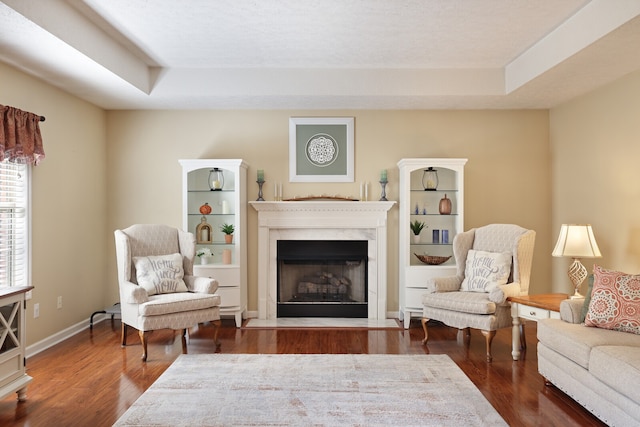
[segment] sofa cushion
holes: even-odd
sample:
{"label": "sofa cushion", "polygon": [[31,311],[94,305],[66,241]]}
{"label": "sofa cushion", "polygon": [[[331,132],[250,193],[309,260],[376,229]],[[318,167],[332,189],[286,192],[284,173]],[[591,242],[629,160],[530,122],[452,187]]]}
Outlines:
{"label": "sofa cushion", "polygon": [[586,369],[589,369],[589,361],[592,349],[596,347],[606,345],[640,347],[640,336],[621,332],[597,328],[592,328],[579,324],[573,324],[557,319],[543,319],[538,322],[537,331],[538,340],[546,346],[568,358]]}
{"label": "sofa cushion", "polygon": [[461,285],[461,291],[484,292],[488,292],[500,285],[506,284],[510,274],[512,261],[512,255],[508,252],[492,252],[473,250],[469,250],[466,260],[465,269],[465,277]]}
{"label": "sofa cushion", "polygon": [[592,349],[589,365],[589,372],[601,381],[631,399],[636,400],[640,394],[640,347],[620,346],[600,346]]}
{"label": "sofa cushion", "polygon": [[594,265],[594,284],[588,311],[585,320],[585,325],[637,334],[640,334],[640,275],[631,275],[607,269]]}
{"label": "sofa cushion", "polygon": [[132,257],[135,266],[137,283],[146,290],[149,295],[179,292],[187,292],[188,290],[183,279],[184,276],[182,255],[178,253],[168,255]]}
{"label": "sofa cushion", "polygon": [[489,294],[485,293],[453,291],[455,292],[447,292],[431,293],[423,295],[422,302],[424,306],[468,313],[473,314],[493,314],[496,310],[496,304],[489,300]]}
{"label": "sofa cushion", "polygon": [[148,301],[138,306],[138,314],[142,316],[149,316],[164,315],[174,313],[186,312],[215,307],[220,305],[220,297],[216,294],[206,294],[186,292],[182,293],[161,294],[150,296]]}

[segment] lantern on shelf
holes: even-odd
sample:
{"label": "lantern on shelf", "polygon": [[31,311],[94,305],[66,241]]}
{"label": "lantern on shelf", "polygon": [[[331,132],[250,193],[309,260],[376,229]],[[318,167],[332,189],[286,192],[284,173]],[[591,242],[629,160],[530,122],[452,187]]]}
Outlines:
{"label": "lantern on shelf", "polygon": [[436,191],[438,184],[438,175],[436,170],[432,167],[428,167],[428,168],[424,170],[422,181],[423,187],[425,191]]}
{"label": "lantern on shelf", "polygon": [[206,218],[204,215],[201,219],[201,223],[196,226],[196,231],[195,235],[197,244],[212,244],[212,229],[211,225],[206,222]]}
{"label": "lantern on shelf", "polygon": [[224,186],[224,177],[222,169],[218,168],[213,168],[215,169],[210,170],[208,181],[211,191],[221,191]]}

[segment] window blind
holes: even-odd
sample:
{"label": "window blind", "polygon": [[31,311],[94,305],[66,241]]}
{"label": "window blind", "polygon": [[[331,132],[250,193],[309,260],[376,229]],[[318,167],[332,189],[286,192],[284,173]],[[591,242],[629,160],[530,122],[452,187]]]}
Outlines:
{"label": "window blind", "polygon": [[28,231],[29,171],[29,165],[0,162],[0,286],[28,286]]}

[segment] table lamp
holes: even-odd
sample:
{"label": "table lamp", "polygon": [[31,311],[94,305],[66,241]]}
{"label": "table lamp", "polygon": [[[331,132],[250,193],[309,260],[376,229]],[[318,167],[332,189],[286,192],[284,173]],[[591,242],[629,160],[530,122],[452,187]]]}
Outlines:
{"label": "table lamp", "polygon": [[585,298],[579,292],[579,287],[587,276],[587,270],[580,261],[580,258],[597,258],[602,256],[595,239],[592,228],[590,224],[563,224],[560,231],[552,256],[557,257],[572,257],[573,261],[568,271],[568,275],[575,288],[575,292],[571,299]]}

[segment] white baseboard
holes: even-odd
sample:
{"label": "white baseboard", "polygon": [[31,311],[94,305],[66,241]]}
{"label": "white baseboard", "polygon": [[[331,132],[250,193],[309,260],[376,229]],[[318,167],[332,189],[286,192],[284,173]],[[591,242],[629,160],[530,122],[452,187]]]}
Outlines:
{"label": "white baseboard", "polygon": [[[89,327],[89,318],[75,324],[40,341],[26,347],[26,357],[28,358],[37,354],[81,332]],[[100,322],[106,318],[107,315],[101,314],[94,317],[94,325]]]}

